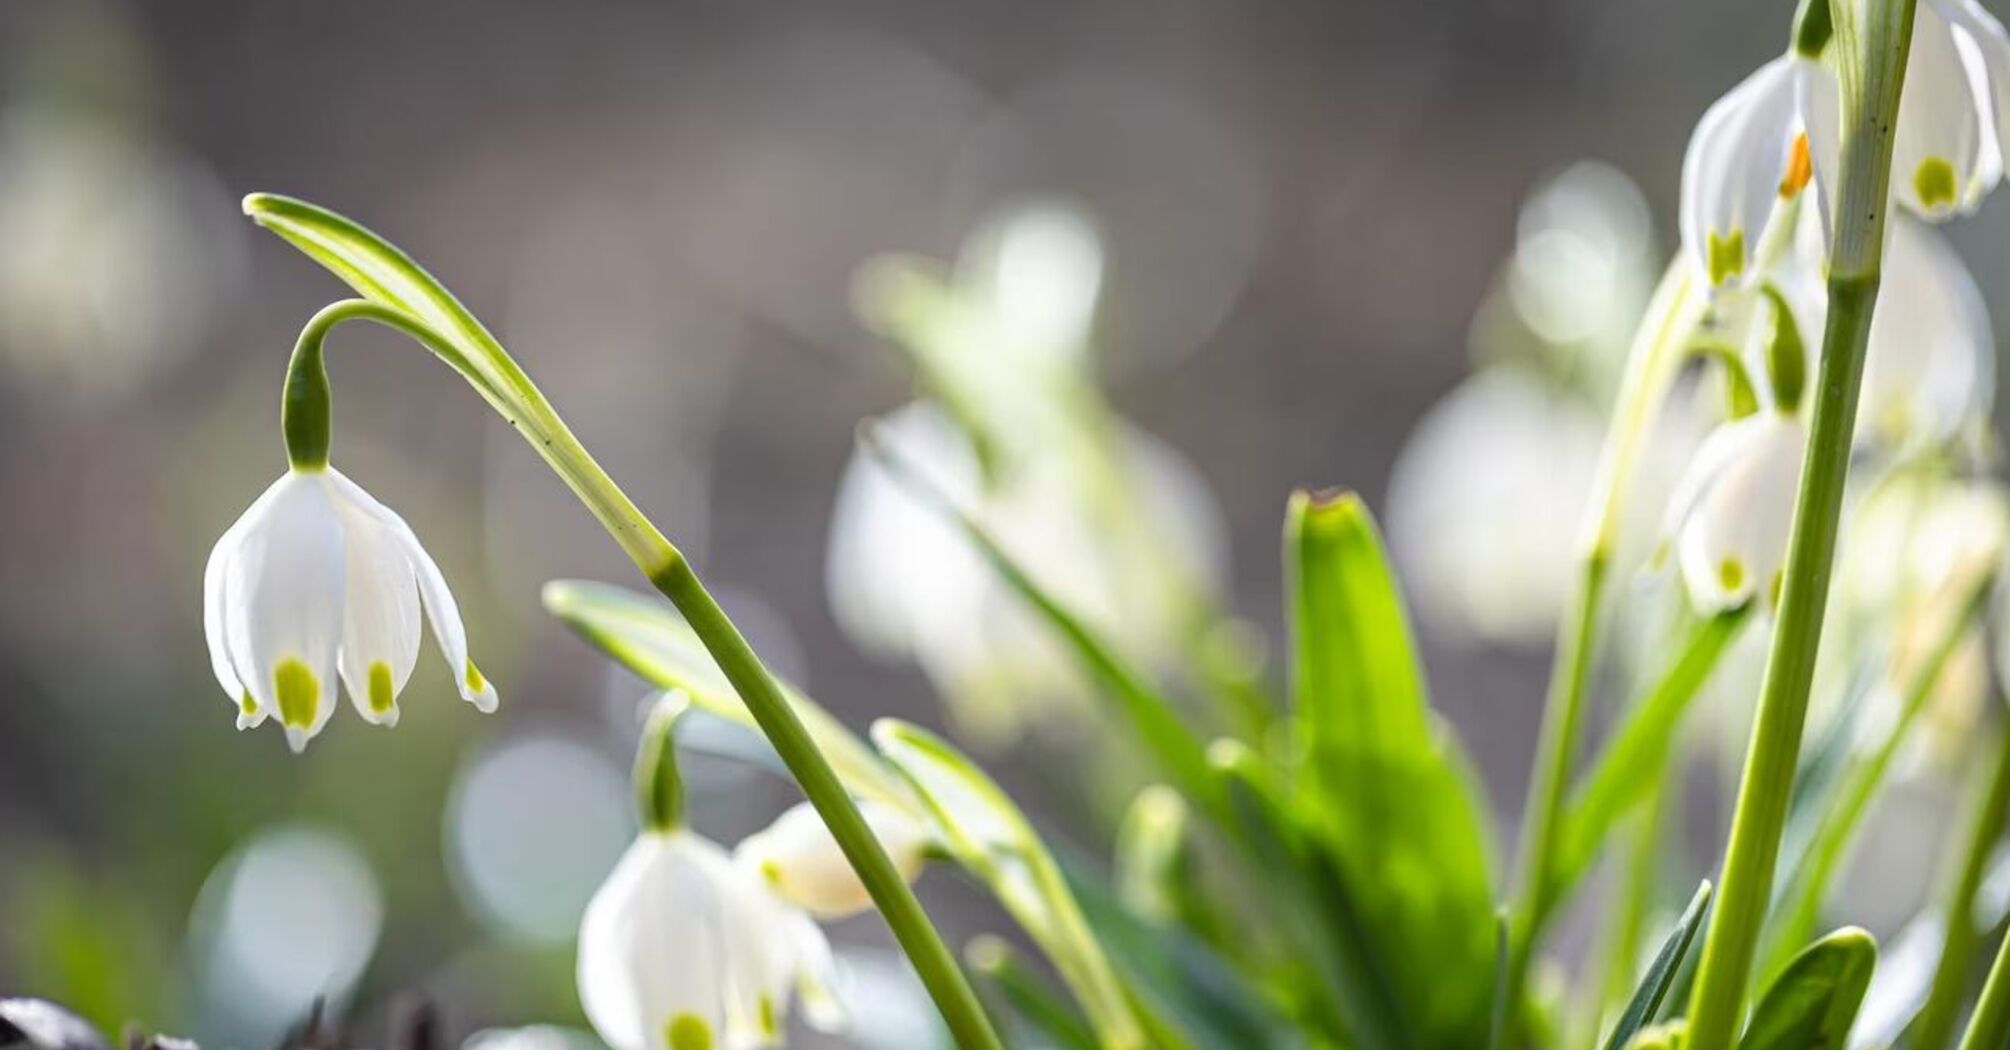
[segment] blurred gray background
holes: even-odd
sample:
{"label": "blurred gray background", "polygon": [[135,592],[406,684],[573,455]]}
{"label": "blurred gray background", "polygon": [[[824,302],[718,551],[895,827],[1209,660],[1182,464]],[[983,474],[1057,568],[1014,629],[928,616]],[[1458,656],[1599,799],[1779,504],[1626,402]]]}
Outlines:
{"label": "blurred gray background", "polygon": [[[357,217],[412,252],[494,328],[605,463],[691,553],[770,657],[855,726],[885,713],[941,721],[919,674],[860,656],[834,627],[823,591],[825,536],[857,421],[906,401],[911,387],[847,300],[855,266],[890,249],[949,259],[983,213],[1017,194],[1060,194],[1097,219],[1109,261],[1097,329],[1113,399],[1127,416],[1190,456],[1226,509],[1237,611],[1274,631],[1281,623],[1278,528],[1293,485],[1344,485],[1381,501],[1396,452],[1417,416],[1468,369],[1468,325],[1514,243],[1517,203],[1547,176],[1583,158],[1604,159],[1640,182],[1665,246],[1687,130],[1709,101],[1784,43],[1787,1],[1451,0],[1049,2],[115,3],[13,0],[0,14],[0,990],[62,995],[93,1014],[255,1042],[279,1022],[214,1000],[236,897],[253,845],[294,833],[362,864],[347,899],[383,931],[328,970],[350,975],[364,1033],[393,989],[423,988],[447,1000],[454,1027],[572,1019],[566,912],[627,833],[576,827],[560,803],[622,798],[625,713],[642,691],[543,616],[537,588],[557,575],[641,582],[523,444],[438,364],[378,332],[349,328],[335,341],[336,462],[411,520],[457,588],[481,663],[503,689],[503,712],[479,719],[424,656],[395,734],[343,714],[300,760],[271,732],[236,735],[204,663],[198,579],[211,542],[284,466],[276,419],[284,357],[302,321],[345,289],[236,212],[244,192],[292,193]],[[1520,802],[1547,655],[1425,638],[1437,699],[1480,760],[1504,828]],[[1992,301],[2010,280],[2001,203],[1954,232]],[[526,775],[505,764],[498,797],[470,802],[470,763],[514,758],[561,786],[514,802]],[[972,892],[941,876],[924,887],[963,935],[999,925]],[[720,807],[720,838],[756,828],[791,797],[775,780],[717,781],[758,788],[759,808]],[[485,887],[483,869],[556,856],[548,885]],[[1037,809],[1057,799],[1008,756],[996,764]],[[881,942],[875,923],[859,920],[841,938]]]}

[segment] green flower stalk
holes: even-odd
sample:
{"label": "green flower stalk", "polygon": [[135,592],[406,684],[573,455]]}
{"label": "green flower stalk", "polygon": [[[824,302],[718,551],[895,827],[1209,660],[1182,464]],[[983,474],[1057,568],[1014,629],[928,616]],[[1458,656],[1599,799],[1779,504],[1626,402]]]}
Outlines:
{"label": "green flower stalk", "polygon": [[1777,620],[1719,887],[1718,905],[1708,930],[1690,1008],[1687,1046],[1695,1050],[1727,1050],[1735,1041],[1773,878],[1792,789],[1823,622],[1872,313],[1877,297],[1894,140],[1917,0],[1873,0],[1861,10],[1842,4],[1835,28],[1841,57],[1843,128],[1839,177],[1829,195],[1836,205],[1829,274],[1829,315],[1814,389],[1811,433],[1800,483]]}
{"label": "green flower stalk", "polygon": [[402,252],[364,228],[323,208],[283,197],[257,194],[245,199],[245,212],[335,273],[366,298],[331,305],[310,321],[295,351],[286,389],[284,429],[296,472],[324,468],[328,456],[329,402],[322,347],[328,333],[345,320],[362,319],[384,324],[422,343],[468,381],[542,456],[656,587],[678,608],[832,833],[963,1047],[996,1050],[1001,1046],[967,981],[907,884],[783,691],[677,549],[602,470],[515,361],[465,307]]}

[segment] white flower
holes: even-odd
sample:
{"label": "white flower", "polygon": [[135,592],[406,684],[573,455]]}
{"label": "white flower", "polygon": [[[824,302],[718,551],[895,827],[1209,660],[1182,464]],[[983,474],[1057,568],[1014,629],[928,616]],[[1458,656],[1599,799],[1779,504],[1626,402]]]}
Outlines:
{"label": "white flower", "polygon": [[1957,252],[1936,229],[1908,218],[1896,218],[1889,224],[1883,275],[1869,338],[1858,435],[1873,437],[1890,446],[1952,438],[1963,426],[1988,415],[1995,388],[1996,344],[1982,293]]}
{"label": "white flower", "polygon": [[1604,429],[1596,412],[1579,399],[1517,369],[1495,368],[1470,377],[1428,411],[1398,456],[1389,485],[1389,535],[1422,611],[1437,628],[1496,643],[1534,643],[1548,637],[1563,606],[1583,503],[1590,492]]}
{"label": "white flower", "polygon": [[[1112,419],[1108,459],[1066,442],[1012,462],[987,484],[976,450],[955,424],[929,402],[916,402],[890,413],[879,425],[877,435],[942,492],[973,513],[1044,588],[1143,663],[1165,666],[1181,652],[1196,593],[1213,592],[1223,572],[1225,544],[1220,514],[1204,483],[1173,449]],[[913,659],[943,694],[964,733],[995,742],[1010,741],[1044,715],[1076,714],[1088,688],[1074,660],[953,524],[861,449],[845,470],[834,509],[826,565],[828,592],[838,623],[855,642],[883,656]],[[1124,499],[1112,498],[1106,466],[1115,471]]]}
{"label": "white flower", "polygon": [[2010,40],[2001,24],[1974,0],[1921,0],[1917,7],[1891,170],[1894,191],[1907,206],[1935,221],[1970,211],[2002,176],[2002,144],[2010,124]]}
{"label": "white flower", "polygon": [[1813,59],[1790,53],[1765,64],[1711,106],[1701,118],[1687,146],[1682,173],[1680,224],[1684,248],[1711,286],[1742,283],[1748,277],[1754,253],[1779,200],[1797,195],[1813,179],[1818,163],[1824,171],[1838,148],[1838,91],[1833,75]]}
{"label": "white flower", "polygon": [[842,1020],[830,991],[833,962],[827,940],[807,915],[783,904],[734,864],[720,847],[688,829],[645,831],[628,850],[585,910],[578,941],[577,982],[583,1010],[603,1040],[615,1050],[741,1050],[779,1045],[792,997],[801,994],[811,1024],[828,1030]]}
{"label": "white flower", "polygon": [[496,707],[496,693],[470,660],[461,616],[441,573],[403,520],[334,469],[291,470],[274,483],[220,538],[210,556],[204,577],[205,630],[215,677],[239,710],[239,728],[248,728],[276,715],[296,753],[322,728],[333,711],[333,684],[338,672],[358,712],[370,722],[389,726],[398,720],[396,698],[416,665],[422,606],[464,698],[486,712]]}
{"label": "white flower", "polygon": [[[872,906],[870,895],[813,805],[804,801],[786,811],[766,829],[743,840],[734,850],[735,863],[762,879],[784,901],[825,920],[853,915]],[[858,804],[862,816],[904,879],[913,882],[925,864],[930,835],[918,821],[884,804],[862,799]]]}
{"label": "white flower", "polygon": [[1762,594],[1769,602],[1776,599],[1798,487],[1807,431],[1797,417],[1768,410],[1720,426],[1704,440],[1670,503],[1679,568],[1695,609],[1706,614],[1727,610]]}

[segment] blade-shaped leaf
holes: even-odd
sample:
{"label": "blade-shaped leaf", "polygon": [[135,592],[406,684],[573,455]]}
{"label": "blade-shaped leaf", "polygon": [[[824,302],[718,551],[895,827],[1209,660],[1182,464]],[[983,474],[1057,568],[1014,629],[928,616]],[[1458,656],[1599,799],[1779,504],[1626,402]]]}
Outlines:
{"label": "blade-shaped leaf", "polygon": [[1763,995],[1739,1046],[1741,1050],[1842,1050],[1867,990],[1877,961],[1875,939],[1859,928],[1843,928],[1815,942],[1793,959]]}
{"label": "blade-shaped leaf", "polygon": [[[542,593],[546,609],[608,655],[655,686],[683,691],[698,708],[758,732],[757,724],[719,668],[680,614],[665,602],[617,586],[586,581],[564,580],[548,582]],[[783,692],[850,792],[912,811],[916,804],[910,792],[867,745],[820,706],[784,682]]]}
{"label": "blade-shaped leaf", "polygon": [[1746,620],[1746,605],[1699,622],[1679,655],[1636,706],[1568,804],[1551,873],[1551,896],[1562,896],[1588,870],[1617,821],[1651,793],[1664,774],[1678,728],[1691,703]]}
{"label": "blade-shaped leaf", "polygon": [[1294,824],[1266,761],[1241,742],[1222,739],[1210,749],[1210,761],[1222,773],[1230,812],[1238,818],[1230,827],[1256,865],[1252,873],[1263,881],[1261,888],[1292,947],[1316,975],[1320,993],[1315,1000],[1346,1044],[1369,1050],[1392,1050],[1413,1044],[1389,978],[1388,963],[1370,944],[1348,875],[1337,870],[1329,854],[1310,847]]}
{"label": "blade-shaped leaf", "polygon": [[1712,885],[1706,880],[1699,887],[1674,928],[1659,950],[1604,1046],[1609,1050],[1620,1050],[1628,1045],[1638,1032],[1661,1017],[1663,1004],[1670,1001],[1668,993],[1684,963],[1695,936],[1706,915],[1712,891]]}
{"label": "blade-shaped leaf", "polygon": [[369,229],[337,213],[305,201],[274,194],[252,194],[243,201],[244,214],[291,243],[355,289],[363,297],[411,316],[448,341],[491,389],[482,391],[493,398],[502,392],[527,386],[529,381],[502,349],[497,340],[448,289],[404,252]]}
{"label": "blade-shaped leaf", "polygon": [[960,864],[989,888],[1000,903],[1042,948],[1090,1020],[1103,1046],[1112,1050],[1142,1050],[1148,1043],[1123,987],[1053,857],[1021,811],[990,777],[949,743],[921,728],[892,718],[876,721],[870,733],[881,754],[907,780],[933,820],[940,838]]}
{"label": "blade-shaped leaf", "polygon": [[1295,803],[1357,893],[1362,921],[1424,1045],[1483,1046],[1488,1025],[1494,960],[1492,887],[1483,809],[1469,763],[1433,718],[1404,608],[1377,529],[1361,500],[1352,494],[1317,496],[1301,491],[1289,503],[1286,554],[1292,595],[1296,723],[1304,760],[1297,777]]}

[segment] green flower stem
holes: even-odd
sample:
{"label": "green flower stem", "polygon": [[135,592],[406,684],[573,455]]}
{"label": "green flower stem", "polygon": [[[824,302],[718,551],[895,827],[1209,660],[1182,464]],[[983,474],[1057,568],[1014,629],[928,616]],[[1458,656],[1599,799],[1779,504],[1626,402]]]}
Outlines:
{"label": "green flower stem", "polygon": [[2010,1045],[2010,936],[2006,936],[2002,942],[1966,1031],[1959,1045],[1960,1050],[1997,1050]]}
{"label": "green flower stem", "polygon": [[1522,817],[1519,894],[1512,910],[1506,985],[1509,1030],[1516,1030],[1530,957],[1542,924],[1564,800],[1578,743],[1596,648],[1599,613],[1636,462],[1655,421],[1664,390],[1682,361],[1681,344],[1696,315],[1695,281],[1687,261],[1678,257],[1669,267],[1654,295],[1633,345],[1604,443],[1594,490],[1589,502],[1576,585],[1560,630],[1535,764]]}
{"label": "green flower stem", "polygon": [[507,392],[497,391],[483,371],[449,340],[402,311],[360,299],[327,306],[309,322],[298,343],[288,372],[282,416],[289,453],[295,462],[326,463],[329,425],[328,385],[321,346],[330,330],[348,319],[368,319],[402,332],[425,345],[472,382],[539,451],[689,623],[831,831],[935,1001],[959,1046],[971,1050],[1003,1050],[966,977],[779,687],[678,550],[645,517],[584,449],[532,384],[517,370]]}
{"label": "green flower stem", "polygon": [[1689,1011],[1688,1050],[1729,1050],[1737,1036],[1759,934],[1764,920],[1792,789],[1824,616],[1871,320],[1879,285],[1893,141],[1916,0],[1873,0],[1862,8],[1838,4],[1837,43],[1842,44],[1843,139],[1829,277],[1830,305],[1814,396],[1810,438],[1804,459],[1778,615],[1723,867],[1717,906],[1710,922]]}
{"label": "green flower stem", "polygon": [[1948,1044],[1968,981],[1972,956],[1981,937],[1975,925],[1974,903],[1992,851],[2003,834],[2006,815],[2010,813],[2010,729],[1999,729],[1997,754],[1977,800],[1970,830],[1961,852],[1945,906],[1946,926],[1941,950],[1927,1002],[1910,1028],[1908,1045],[1916,1050],[1940,1050]]}

